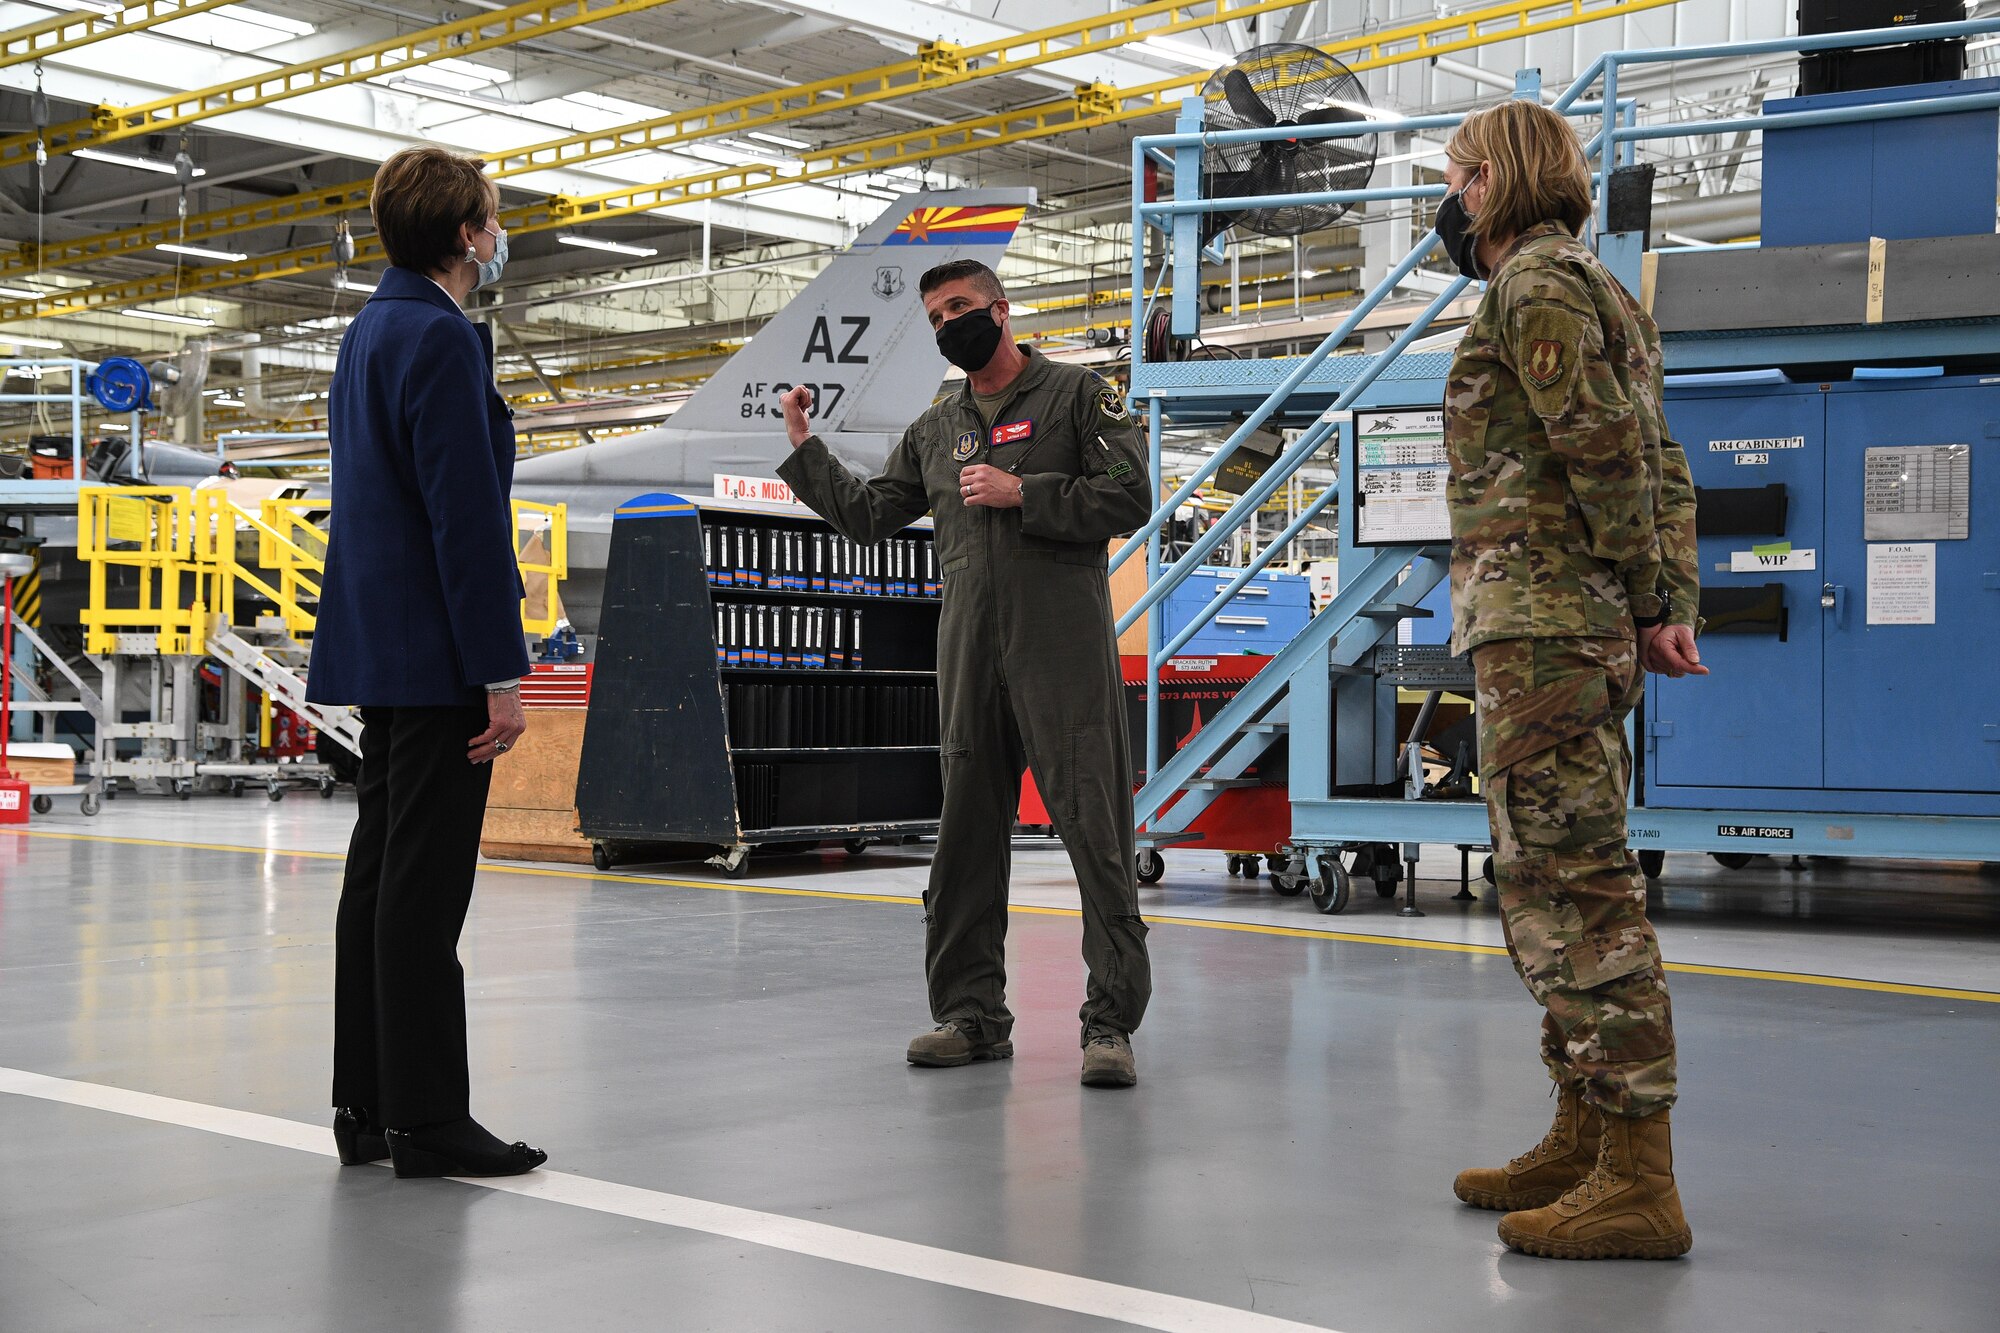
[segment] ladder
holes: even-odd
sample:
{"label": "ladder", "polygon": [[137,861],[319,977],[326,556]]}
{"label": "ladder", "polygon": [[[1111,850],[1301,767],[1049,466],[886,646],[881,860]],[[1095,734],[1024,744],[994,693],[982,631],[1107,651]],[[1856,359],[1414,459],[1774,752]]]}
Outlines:
{"label": "ladder", "polygon": [[218,621],[205,642],[209,654],[268,696],[311,724],[318,731],[332,735],[347,749],[359,756],[362,723],[357,709],[308,701],[305,675],[309,650],[278,628],[261,624],[255,627],[232,626]]}

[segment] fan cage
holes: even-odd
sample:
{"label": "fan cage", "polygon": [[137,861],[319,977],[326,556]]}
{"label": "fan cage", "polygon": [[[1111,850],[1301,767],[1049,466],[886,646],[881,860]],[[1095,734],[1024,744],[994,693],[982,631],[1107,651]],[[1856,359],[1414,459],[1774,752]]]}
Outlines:
{"label": "fan cage", "polygon": [[[1296,124],[1310,113],[1342,108],[1369,116],[1374,111],[1361,80],[1338,60],[1313,46],[1285,43],[1252,48],[1230,66],[1215,72],[1204,85],[1205,127],[1213,132],[1252,129],[1260,127],[1230,104],[1225,85],[1232,71],[1240,72],[1279,124]],[[1379,155],[1377,134],[1309,140],[1205,145],[1203,158],[1204,194],[1211,196],[1323,193],[1366,188]],[[1290,205],[1211,215],[1210,235],[1230,224],[1258,234],[1279,237],[1297,236],[1327,227],[1349,211],[1351,203],[1331,202],[1322,204]]]}

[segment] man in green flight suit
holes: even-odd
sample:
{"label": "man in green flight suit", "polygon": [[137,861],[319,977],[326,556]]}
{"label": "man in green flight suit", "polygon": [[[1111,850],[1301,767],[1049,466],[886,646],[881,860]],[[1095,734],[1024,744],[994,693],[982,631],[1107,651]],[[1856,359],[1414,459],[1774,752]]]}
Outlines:
{"label": "man in green flight suit", "polygon": [[1151,995],[1150,965],[1136,895],[1131,763],[1107,574],[1106,542],[1149,518],[1155,498],[1141,439],[1118,392],[1092,371],[1050,361],[1012,338],[1007,297],[992,269],[967,259],[925,272],[918,286],[941,352],[967,374],[966,387],[937,403],[904,432],[878,476],[863,482],[836,459],[809,427],[810,390],[795,387],[781,399],[793,452],[778,471],[798,497],[856,543],[873,544],[930,512],[944,585],[938,648],[945,806],[925,900],[930,1001],[936,1028],[911,1041],[906,1058],[915,1065],[944,1067],[1012,1057],[1004,964],[1011,838],[1024,764],[1031,769],[1071,860],[1081,892],[1088,994],[1082,1008],[1083,1084],[1128,1087],[1137,1080],[1130,1040]]}

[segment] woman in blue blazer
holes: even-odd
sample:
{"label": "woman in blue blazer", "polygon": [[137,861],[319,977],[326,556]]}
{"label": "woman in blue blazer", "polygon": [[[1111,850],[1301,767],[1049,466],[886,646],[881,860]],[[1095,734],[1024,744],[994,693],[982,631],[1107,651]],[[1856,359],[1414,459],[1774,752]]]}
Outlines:
{"label": "woman in blue blazer", "polygon": [[363,724],[359,801],[336,923],[334,1129],[343,1164],[392,1158],[397,1176],[517,1175],[545,1162],[546,1153],[492,1136],[470,1116],[463,974],[455,950],[469,904],[491,767],[526,730],[517,684],[530,668],[519,619],[520,585],[509,500],[515,444],[510,411],[494,385],[492,334],[461,310],[472,290],[496,280],[506,259],[506,238],[497,221],[498,194],[479,161],[428,146],[398,152],[375,176],[370,210],[392,266],[343,337],[329,396],[333,502],[326,567],[308,678],[310,700],[360,707]]}

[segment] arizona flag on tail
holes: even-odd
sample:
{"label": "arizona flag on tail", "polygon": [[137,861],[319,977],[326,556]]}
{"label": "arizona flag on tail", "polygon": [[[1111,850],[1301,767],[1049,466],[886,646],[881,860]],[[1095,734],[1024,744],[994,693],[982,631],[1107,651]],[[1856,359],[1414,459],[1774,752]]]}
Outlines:
{"label": "arizona flag on tail", "polygon": [[987,244],[1006,245],[1025,215],[1024,207],[915,207],[882,244],[891,246],[946,244],[966,245]]}

